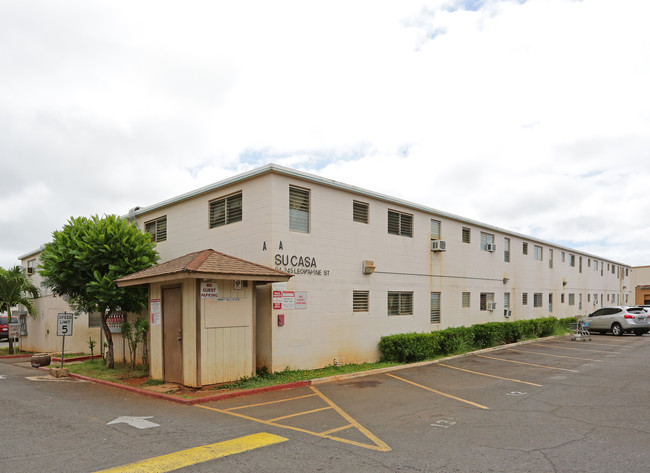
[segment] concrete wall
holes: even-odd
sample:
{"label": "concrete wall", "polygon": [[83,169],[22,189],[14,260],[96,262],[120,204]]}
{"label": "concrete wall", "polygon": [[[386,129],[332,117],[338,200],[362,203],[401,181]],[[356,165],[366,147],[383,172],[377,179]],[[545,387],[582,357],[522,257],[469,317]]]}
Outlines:
{"label": "concrete wall", "polygon": [[[601,305],[632,302],[629,267],[620,267],[617,263],[473,222],[425,210],[417,206],[367,193],[329,185],[326,181],[307,179],[280,173],[270,173],[223,187],[151,212],[142,212],[136,217],[141,229],[148,220],[167,215],[167,240],[158,244],[163,262],[193,251],[209,248],[295,274],[285,287],[286,291],[303,291],[308,300],[305,308],[274,310],[268,317],[258,311],[268,309],[270,302],[259,301],[257,319],[265,321],[256,331],[259,347],[263,347],[270,328],[272,345],[271,357],[264,348],[257,353],[256,364],[271,362],[271,369],[320,367],[338,361],[343,363],[373,361],[379,357],[377,343],[382,335],[415,331],[422,332],[462,325],[504,320],[504,293],[510,293],[512,320],[542,317],[551,314],[558,317],[586,314]],[[209,229],[208,201],[242,191],[243,199],[243,221]],[[289,231],[289,188],[290,184],[310,190],[310,233]],[[413,237],[387,234],[387,209],[413,214]],[[387,312],[388,291],[413,291],[413,315],[389,316]],[[447,252],[431,252],[430,219],[441,220],[441,239],[447,241]],[[362,313],[352,311],[353,290],[370,290],[370,310]],[[369,203],[369,224],[352,222],[353,199]],[[430,292],[441,292],[441,322],[430,324]],[[493,293],[497,311],[479,310],[480,293]],[[480,247],[480,231],[493,234],[496,252],[483,251]],[[361,273],[363,260],[373,260],[377,270],[368,276]],[[510,262],[504,262],[504,238],[511,238]],[[471,228],[470,244],[461,242],[462,227]],[[462,292],[471,292],[470,308],[461,307]],[[533,307],[535,293],[542,294],[542,307]],[[535,260],[535,245],[542,246],[542,261]],[[265,288],[257,296],[272,297],[271,291]],[[278,326],[277,318],[281,313],[285,318],[285,326]],[[553,251],[553,268],[549,267],[549,249]],[[523,243],[528,243],[528,255],[522,254]],[[529,297],[526,305],[521,301],[524,293]],[[575,258],[575,266],[568,264],[572,254]],[[549,307],[549,294],[553,298],[552,311]]]}
{"label": "concrete wall", "polygon": [[640,267],[636,267],[632,268],[632,286],[634,290],[635,297],[634,300],[634,304],[650,305],[650,266],[644,266]]}

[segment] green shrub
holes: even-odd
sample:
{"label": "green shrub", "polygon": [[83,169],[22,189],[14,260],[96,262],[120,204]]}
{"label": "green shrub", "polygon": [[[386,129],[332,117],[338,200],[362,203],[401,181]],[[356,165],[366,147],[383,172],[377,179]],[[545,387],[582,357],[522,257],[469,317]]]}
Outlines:
{"label": "green shrub", "polygon": [[462,326],[458,327],[448,328],[437,332],[439,335],[440,354],[445,355],[459,353],[471,350],[474,346],[474,332],[472,328]]}
{"label": "green shrub", "polygon": [[475,325],[471,327],[474,332],[474,343],[477,348],[485,348],[504,344],[506,340],[505,331],[505,327],[506,323],[500,322],[490,322],[490,323]]}
{"label": "green shrub", "polygon": [[382,360],[406,363],[416,362],[435,357],[439,350],[437,339],[432,333],[407,333],[383,337],[380,340],[379,347],[383,354]]}

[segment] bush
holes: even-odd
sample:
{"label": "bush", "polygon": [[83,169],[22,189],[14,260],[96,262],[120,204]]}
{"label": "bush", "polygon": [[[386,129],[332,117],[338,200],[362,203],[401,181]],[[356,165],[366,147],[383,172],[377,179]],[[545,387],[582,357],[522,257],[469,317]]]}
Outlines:
{"label": "bush", "polygon": [[538,319],[522,320],[511,322],[494,322],[474,325],[470,327],[455,327],[429,333],[409,333],[386,336],[382,337],[379,343],[379,348],[382,353],[382,361],[408,363],[430,359],[441,356],[467,352],[472,350],[490,347],[532,338],[549,336],[559,331],[567,331],[575,318],[571,317],[562,319],[552,317]]}

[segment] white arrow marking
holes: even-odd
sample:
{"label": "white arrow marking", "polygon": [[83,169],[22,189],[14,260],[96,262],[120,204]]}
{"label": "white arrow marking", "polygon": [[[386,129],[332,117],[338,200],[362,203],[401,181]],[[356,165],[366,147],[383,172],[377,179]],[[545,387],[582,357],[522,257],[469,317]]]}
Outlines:
{"label": "white arrow marking", "polygon": [[6,379],[6,375],[0,375],[0,380],[2,380]]}
{"label": "white arrow marking", "polygon": [[121,423],[125,423],[130,425],[139,429],[143,429],[157,427],[160,425],[145,419],[151,419],[153,416],[136,417],[126,416],[121,416],[105,425],[109,425]]}

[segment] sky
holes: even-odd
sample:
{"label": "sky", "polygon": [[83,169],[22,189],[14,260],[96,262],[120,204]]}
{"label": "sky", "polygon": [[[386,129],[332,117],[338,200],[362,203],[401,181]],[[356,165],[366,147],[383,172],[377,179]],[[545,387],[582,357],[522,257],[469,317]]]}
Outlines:
{"label": "sky", "polygon": [[270,163],[301,170],[634,266],[650,264],[650,2],[637,0],[486,0],[174,1],[3,0],[0,4],[0,267],[18,265],[18,258],[47,242],[71,217],[127,213],[131,207],[149,205]]}

